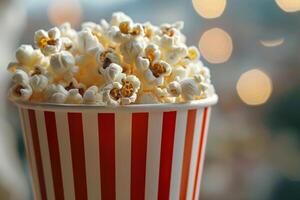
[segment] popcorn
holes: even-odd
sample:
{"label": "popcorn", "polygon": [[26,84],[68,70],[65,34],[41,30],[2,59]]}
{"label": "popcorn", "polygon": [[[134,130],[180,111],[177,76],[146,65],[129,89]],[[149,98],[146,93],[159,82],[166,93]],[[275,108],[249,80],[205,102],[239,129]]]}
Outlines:
{"label": "popcorn", "polygon": [[210,83],[210,79],[211,77],[209,69],[207,67],[203,67],[201,68],[199,73],[204,77],[204,82],[209,83]]}
{"label": "popcorn", "polygon": [[110,22],[110,25],[113,26],[119,26],[121,22],[127,21],[132,23],[133,22],[131,18],[125,14],[121,12],[116,12],[112,14],[112,18]]}
{"label": "popcorn", "polygon": [[167,49],[164,53],[165,57],[164,56],[165,61],[171,64],[176,64],[183,58],[187,55],[187,51],[186,47],[182,46],[171,46],[171,47]]}
{"label": "popcorn", "polygon": [[74,42],[77,40],[77,34],[76,30],[72,29],[71,24],[67,22],[63,24],[59,27],[60,33],[61,31],[61,35],[63,38],[67,38]]}
{"label": "popcorn", "polygon": [[103,30],[101,26],[95,23],[91,22],[86,22],[82,24],[82,27],[85,31],[85,29],[89,30],[92,34],[94,36],[99,40],[97,41],[100,41],[103,33]]}
{"label": "popcorn", "polygon": [[99,67],[99,73],[102,74],[107,82],[113,82],[117,80],[120,80],[125,74],[122,73],[122,67],[117,64],[113,63],[111,63],[108,67],[104,68],[103,67]]}
{"label": "popcorn", "polygon": [[82,103],[83,99],[78,89],[71,89],[68,91],[68,95],[66,99],[66,103],[71,104],[78,104]]}
{"label": "popcorn", "polygon": [[54,84],[50,84],[52,85],[48,85],[44,92],[44,95],[47,100],[52,103],[64,103],[68,95],[68,91],[60,84],[56,85]]}
{"label": "popcorn", "polygon": [[154,95],[150,92],[146,92],[142,94],[141,95],[139,102],[141,104],[155,104],[159,103],[159,101],[155,95]]}
{"label": "popcorn", "polygon": [[145,22],[147,23],[142,24],[143,28],[144,36],[145,34],[145,40],[146,38],[149,42],[150,41],[154,38],[155,34],[156,31],[157,33],[157,27],[153,26],[150,22]]}
{"label": "popcorn", "polygon": [[72,54],[67,51],[62,51],[58,53],[52,55],[50,59],[50,66],[54,73],[54,74],[63,75],[65,80],[70,80],[75,73],[78,72],[78,68],[79,67],[75,66],[75,60]]}
{"label": "popcorn", "polygon": [[120,100],[121,96],[120,91],[123,85],[118,82],[113,82],[113,83],[106,85],[103,89],[103,102],[110,106],[116,106],[120,104]]}
{"label": "popcorn", "polygon": [[63,44],[62,41],[60,31],[56,26],[48,31],[43,30],[39,30],[35,32],[34,40],[35,40],[36,47],[40,49],[41,50],[43,54],[48,55],[59,52],[61,49]]}
{"label": "popcorn", "polygon": [[9,97],[14,100],[20,100],[24,101],[29,100],[32,94],[32,89],[30,86],[29,81],[29,77],[27,73],[22,70],[16,70],[12,78],[12,80],[14,83],[14,84],[10,90],[9,93]]}
{"label": "popcorn", "polygon": [[30,71],[31,70],[36,66],[44,66],[48,64],[48,59],[44,57],[44,56],[39,49],[32,49],[34,48],[30,45],[21,45],[16,51],[16,58],[17,62],[13,62],[9,63],[8,68],[9,71],[13,72],[17,69],[21,69],[26,71]]}
{"label": "popcorn", "polygon": [[46,76],[42,75],[35,75],[31,77],[29,81],[33,91],[40,92],[42,92],[45,88],[46,90],[46,88],[48,84],[48,78]]}
{"label": "popcorn", "polygon": [[172,69],[170,65],[167,63],[161,60],[159,60],[160,56],[160,51],[157,45],[154,44],[150,44],[145,48],[144,55],[142,55],[137,58],[136,65],[138,69],[142,72],[145,78],[149,83],[150,84],[159,85],[163,84],[164,79],[162,77],[170,75]]}
{"label": "popcorn", "polygon": [[11,98],[13,100],[18,100],[25,101],[29,100],[32,94],[32,88],[28,85],[15,84],[12,88],[10,88],[9,94],[9,98]]}
{"label": "popcorn", "polygon": [[182,21],[178,21],[173,24],[162,24],[160,27],[159,35],[163,37],[164,39],[164,41],[168,41],[168,44],[176,45],[179,43],[185,43],[185,38],[183,34],[179,31],[184,28],[184,24]]}
{"label": "popcorn", "polygon": [[168,92],[167,88],[162,88],[158,87],[154,89],[154,93],[160,101],[160,102],[165,103],[175,103],[175,98],[172,97]]}
{"label": "popcorn", "polygon": [[137,94],[136,94],[140,87],[140,83],[139,79],[135,76],[134,75],[130,75],[122,79],[122,88],[120,89],[121,99],[121,104],[125,104],[123,105],[129,104],[135,102],[136,98],[137,98]]}
{"label": "popcorn", "polygon": [[132,39],[139,37],[139,36],[142,37],[144,36],[144,30],[142,25],[140,24],[133,24],[129,21],[124,21],[120,23],[118,27],[116,26],[112,26],[111,29],[108,34],[114,42],[118,43],[122,43],[127,42]]}
{"label": "popcorn", "polygon": [[113,49],[109,49],[105,51],[98,51],[96,59],[98,64],[99,64],[99,68],[106,69],[110,64],[114,63],[119,65],[121,64],[120,57]]}
{"label": "popcorn", "polygon": [[66,90],[69,91],[73,89],[77,89],[79,93],[79,94],[83,95],[86,89],[86,86],[84,84],[80,83],[78,83],[78,81],[74,78],[72,78],[72,79],[65,87]]}
{"label": "popcorn", "polygon": [[168,85],[168,86],[167,90],[170,95],[174,97],[178,97],[182,92],[181,84],[179,82],[175,81],[174,81],[172,82]]}
{"label": "popcorn", "polygon": [[103,49],[103,47],[98,41],[97,37],[93,35],[91,31],[87,29],[83,29],[82,31],[78,33],[78,48],[79,52],[83,54],[84,53],[93,52],[99,49]]}
{"label": "popcorn", "polygon": [[17,84],[24,85],[28,85],[29,83],[29,77],[27,73],[25,71],[18,69],[14,74],[12,78],[12,81]]}
{"label": "popcorn", "polygon": [[145,49],[142,54],[138,57],[137,58],[136,64],[138,69],[142,70],[143,71],[148,69],[151,63],[156,62],[160,59],[160,54],[161,54],[160,50],[158,46],[154,44],[149,44]]}
{"label": "popcorn", "polygon": [[164,76],[167,76],[171,74],[172,69],[170,65],[166,62],[162,61],[158,61],[150,65],[149,68],[144,71],[143,70],[143,74],[145,78],[148,82],[149,83],[155,85],[162,85],[164,81]]}
{"label": "popcorn", "polygon": [[194,46],[192,46],[188,48],[187,57],[188,59],[194,61],[198,61],[200,58],[200,53],[198,49]]}
{"label": "popcorn", "polygon": [[40,75],[40,74],[44,75],[48,77],[50,77],[50,75],[48,71],[45,67],[40,66],[36,66],[28,73],[32,76],[36,75]]}
{"label": "popcorn", "polygon": [[139,38],[133,38],[128,41],[120,44],[120,50],[124,59],[125,63],[129,64],[133,64],[137,57],[144,48],[144,42]]}
{"label": "popcorn", "polygon": [[57,92],[58,93],[54,93],[49,99],[50,104],[51,103],[55,103],[60,104],[65,103],[67,96],[66,94]]}
{"label": "popcorn", "polygon": [[179,83],[181,87],[181,94],[182,98],[186,101],[190,101],[194,99],[195,96],[199,96],[200,94],[200,87],[198,83],[196,82],[194,78],[186,78]]}
{"label": "popcorn", "polygon": [[104,47],[109,47],[110,45],[114,46],[111,43],[110,38],[109,40],[109,35],[107,34],[107,30],[108,30],[110,26],[104,19],[101,24],[97,24],[93,22],[86,22],[82,24],[82,28],[83,30],[87,30],[95,37],[96,37],[99,43],[100,44]]}
{"label": "popcorn", "polygon": [[92,86],[88,88],[84,94],[83,99],[83,103],[88,104],[101,104],[102,102],[102,96],[100,92],[99,94],[98,87],[96,86]]}
{"label": "popcorn", "polygon": [[178,81],[182,80],[188,76],[188,70],[185,68],[181,66],[178,66],[172,69],[171,78],[174,80]]}
{"label": "popcorn", "polygon": [[109,84],[103,88],[103,100],[107,105],[111,106],[122,105],[126,105],[135,102],[137,97],[137,91],[138,91],[140,87],[140,82],[139,80],[136,76],[130,75],[121,80],[121,83],[117,82],[112,82],[114,83]]}
{"label": "popcorn", "polygon": [[194,46],[186,46],[185,37],[181,32],[183,25],[181,21],[170,24],[163,24],[159,26],[155,26],[149,22],[143,23],[136,23],[128,16],[121,12],[113,13],[111,21],[101,20],[100,23],[88,22],[83,23],[79,31],[74,30],[69,23],[62,24],[59,28],[55,27],[47,31],[38,29],[34,36],[35,48],[30,45],[21,45],[16,52],[16,61],[9,64],[8,69],[12,74],[13,84],[9,92],[10,98],[14,100],[37,102],[48,102],[58,104],[95,104],[101,106],[114,106],[136,104],[181,103],[211,97],[216,93],[211,83],[209,70],[200,60],[199,50]]}

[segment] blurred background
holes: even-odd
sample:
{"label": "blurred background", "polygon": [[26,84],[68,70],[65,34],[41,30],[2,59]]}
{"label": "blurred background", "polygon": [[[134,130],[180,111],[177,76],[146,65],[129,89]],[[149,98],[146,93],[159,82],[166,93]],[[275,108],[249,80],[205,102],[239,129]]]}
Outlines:
{"label": "blurred background", "polygon": [[14,108],[6,100],[7,79],[6,66],[14,58],[14,50],[21,44],[33,43],[34,32],[38,29],[47,29],[68,20],[78,29],[82,21],[91,21],[98,22],[102,18],[109,20],[112,12],[123,11],[138,22],[150,21],[156,25],[165,22],[185,21],[184,33],[187,37],[187,44],[199,46],[203,63],[211,69],[213,83],[220,98],[213,110],[208,140],[204,177],[201,187],[201,200],[287,200],[300,199],[300,43],[300,0],[152,0],[23,0],[0,0],[0,63],[1,67],[0,86],[2,91],[0,109],[0,199],[32,199],[29,186],[21,134]]}

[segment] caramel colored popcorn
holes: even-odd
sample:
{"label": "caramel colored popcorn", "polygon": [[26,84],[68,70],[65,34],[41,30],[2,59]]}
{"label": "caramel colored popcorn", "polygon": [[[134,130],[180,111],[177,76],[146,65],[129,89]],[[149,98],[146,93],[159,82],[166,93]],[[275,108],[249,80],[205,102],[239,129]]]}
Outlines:
{"label": "caramel colored popcorn", "polygon": [[81,30],[77,31],[67,22],[58,27],[54,27],[47,31],[43,30],[36,31],[34,37],[35,48],[30,45],[21,45],[16,52],[16,61],[9,63],[8,71],[12,73],[12,85],[9,91],[9,96],[12,100],[62,104],[92,104],[104,106],[113,106],[135,104],[179,103],[211,97],[215,92],[210,80],[210,71],[200,60],[200,54],[196,46],[186,46],[186,37],[182,34],[183,22],[178,22],[171,24],[163,24],[159,26],[154,26],[150,22],[136,23],[128,16],[121,12],[115,12],[110,21],[102,19],[99,24],[92,22],[83,22]]}

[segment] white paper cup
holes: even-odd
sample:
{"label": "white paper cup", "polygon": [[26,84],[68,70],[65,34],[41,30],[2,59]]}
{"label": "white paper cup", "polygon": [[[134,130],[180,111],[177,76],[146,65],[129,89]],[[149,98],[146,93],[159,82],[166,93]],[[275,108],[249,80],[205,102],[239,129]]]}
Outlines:
{"label": "white paper cup", "polygon": [[28,160],[30,165],[35,200],[86,200],[94,200],[98,199],[107,200],[142,200],[169,199],[174,200],[179,199],[198,200],[203,167],[208,126],[211,106],[217,102],[217,95],[210,98],[185,104],[134,105],[112,108],[82,105],[73,106],[69,105],[37,104],[16,102],[19,108]]}

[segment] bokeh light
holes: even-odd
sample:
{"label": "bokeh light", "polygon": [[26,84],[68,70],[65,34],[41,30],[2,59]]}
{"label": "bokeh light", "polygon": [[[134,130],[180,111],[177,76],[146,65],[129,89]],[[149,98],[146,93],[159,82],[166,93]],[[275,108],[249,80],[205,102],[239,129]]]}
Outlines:
{"label": "bokeh light", "polygon": [[237,92],[239,96],[243,102],[249,105],[259,105],[264,104],[268,100],[271,95],[273,89],[272,84],[272,82],[269,76],[264,72],[258,69],[252,69],[242,74],[239,79],[236,86]]}
{"label": "bokeh light", "polygon": [[193,6],[197,13],[202,17],[210,19],[220,17],[223,13],[226,7],[227,1],[225,0],[192,0]]}
{"label": "bokeh light", "polygon": [[275,1],[277,4],[283,11],[288,12],[295,12],[300,11],[300,0],[275,0]]}
{"label": "bokeh light", "polygon": [[268,47],[274,47],[279,46],[283,44],[285,40],[284,38],[277,38],[279,39],[269,40],[260,40],[260,42],[263,46]]}
{"label": "bokeh light", "polygon": [[48,14],[49,20],[53,25],[60,25],[65,22],[69,22],[73,26],[77,26],[80,24],[82,17],[82,11],[81,6],[78,0],[55,0],[50,6],[48,10]]}
{"label": "bokeh light", "polygon": [[208,62],[216,64],[226,62],[231,56],[233,50],[233,46],[232,39],[228,33],[223,30],[219,28],[213,28],[204,32],[200,39],[199,44],[199,48],[202,55]]}

